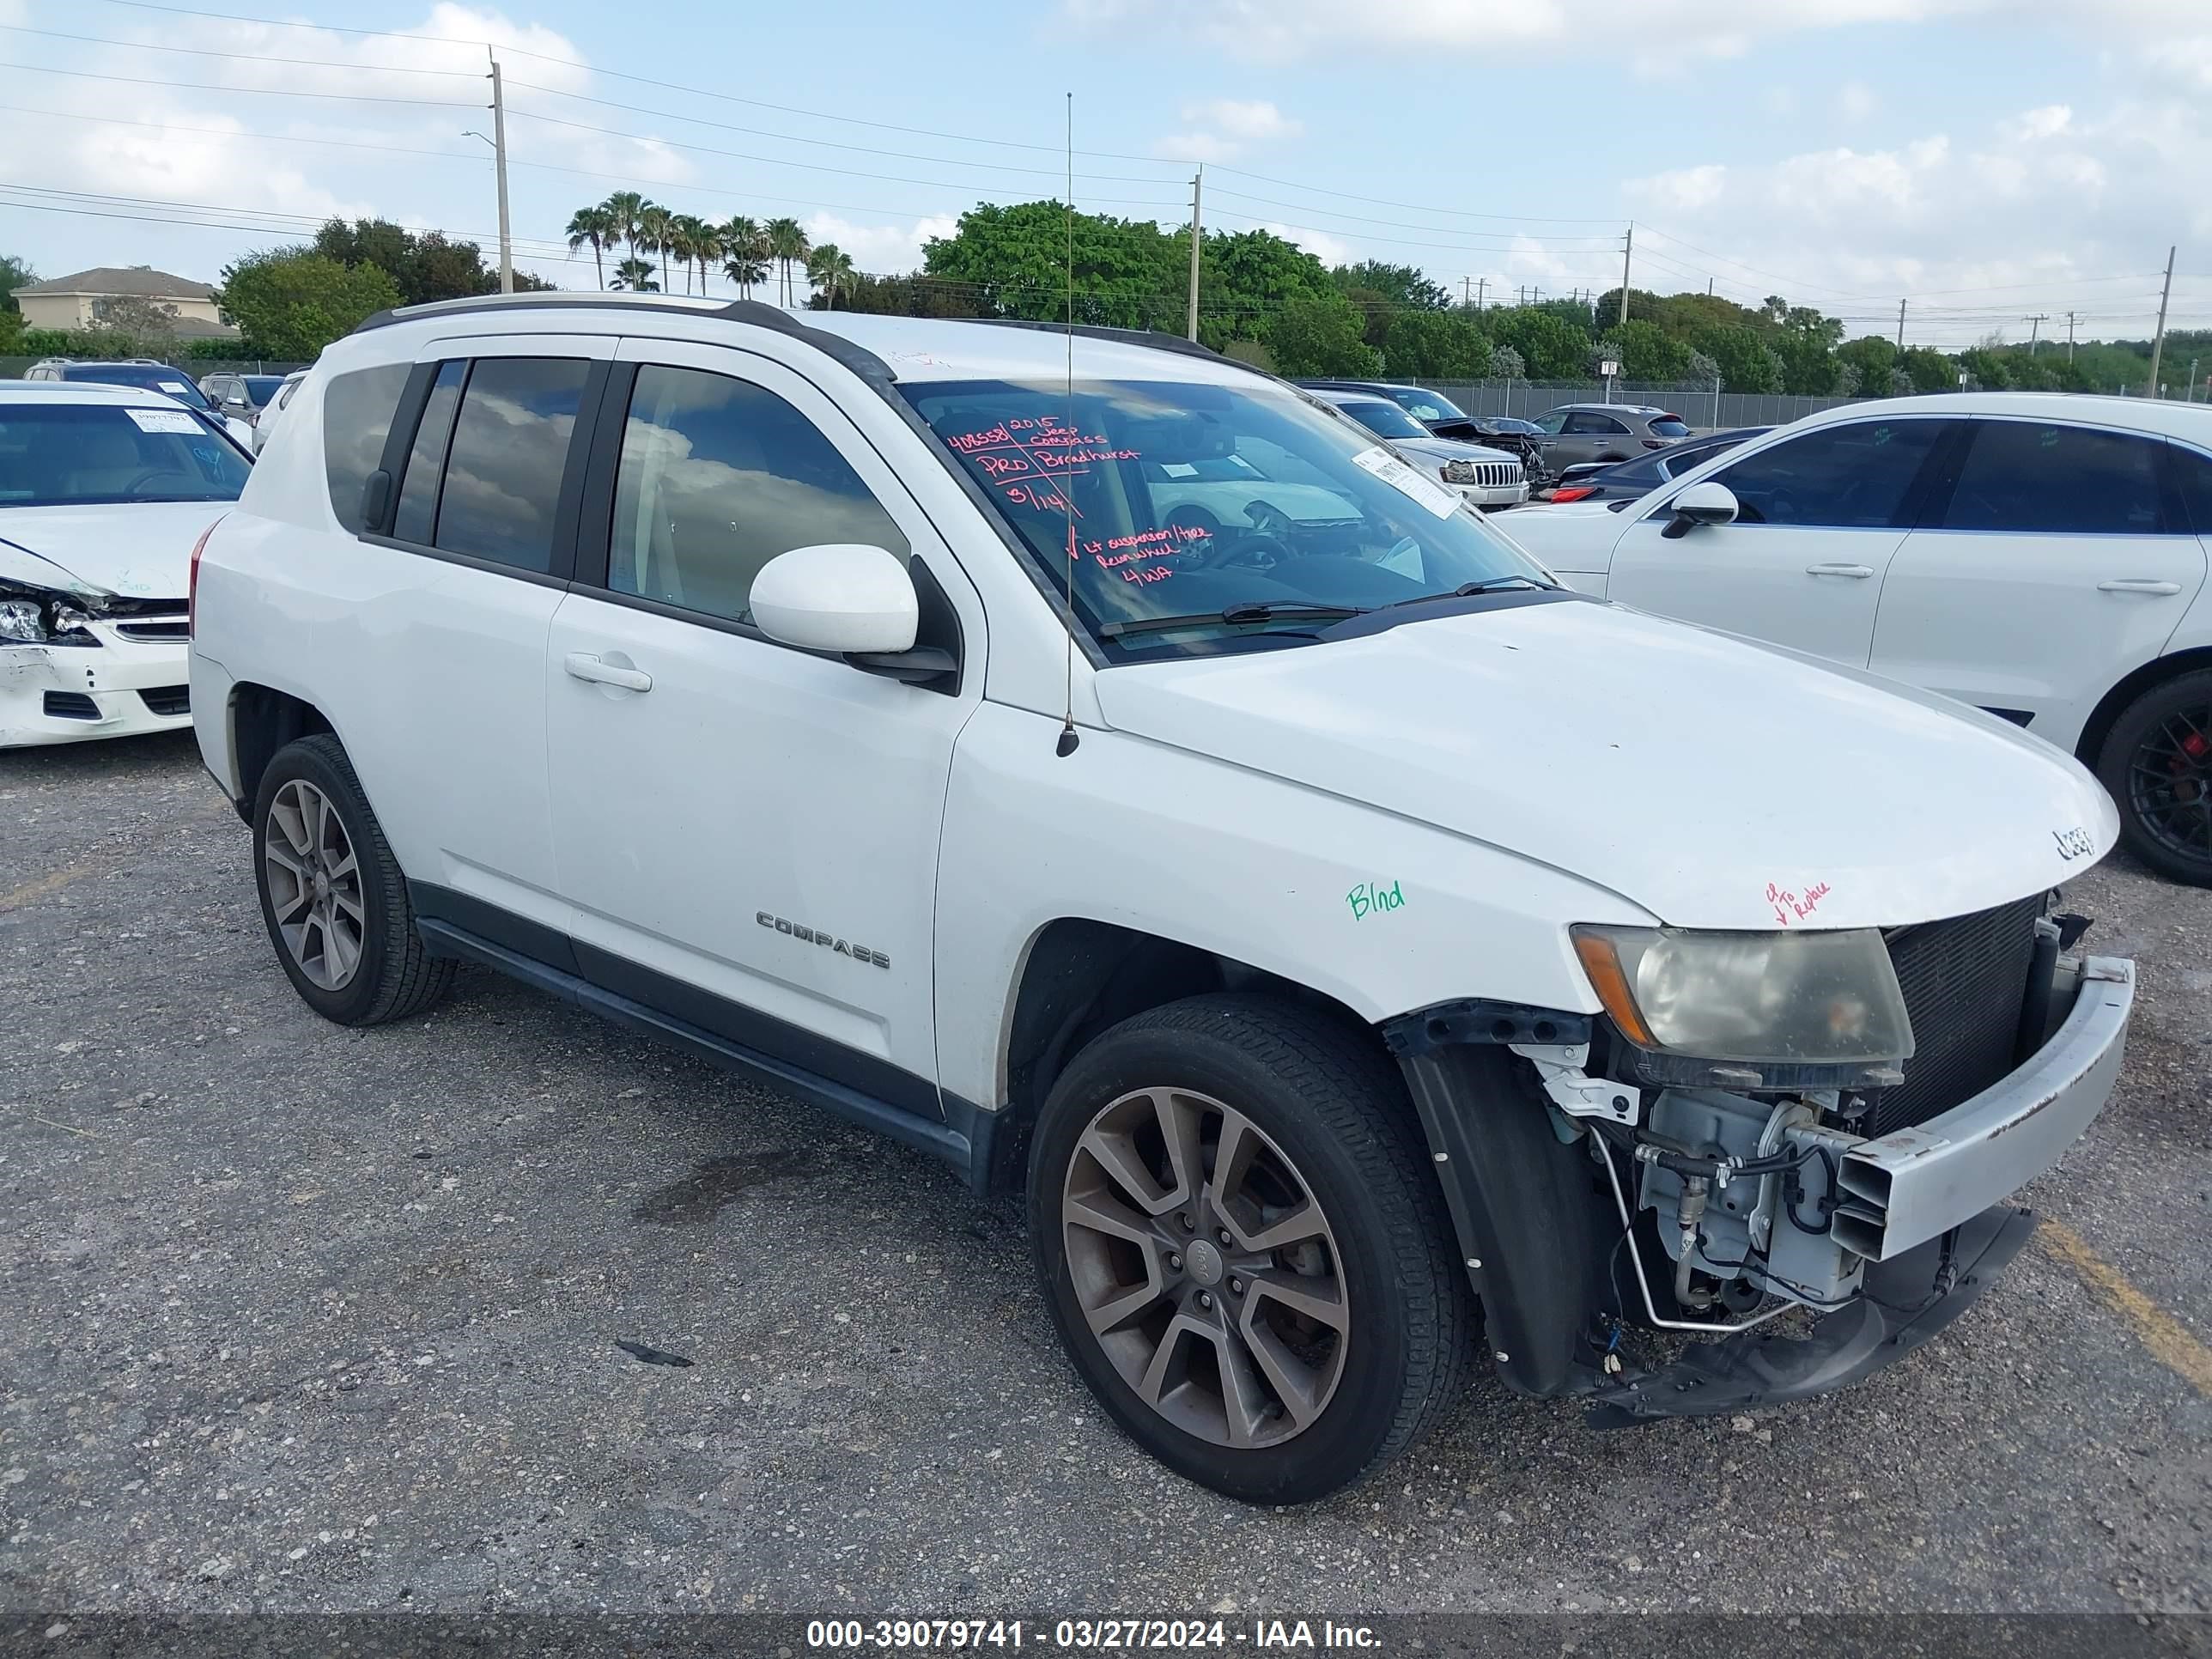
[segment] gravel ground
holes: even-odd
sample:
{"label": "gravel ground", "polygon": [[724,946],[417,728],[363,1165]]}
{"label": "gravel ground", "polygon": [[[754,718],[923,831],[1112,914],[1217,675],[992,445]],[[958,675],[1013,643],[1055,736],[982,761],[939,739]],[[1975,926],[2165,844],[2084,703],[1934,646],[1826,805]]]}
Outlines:
{"label": "gravel ground", "polygon": [[[0,1606],[157,1610],[1128,1611],[1979,1610],[2212,1611],[2212,1403],[2187,1376],[2211,1342],[2212,892],[2175,889],[2115,861],[2069,890],[2100,949],[2137,957],[2144,979],[2120,1091],[2087,1138],[2029,1196],[2124,1277],[2119,1293],[2040,1246],[1943,1340],[1845,1395],[1749,1419],[1671,1422],[1601,1437],[1573,1407],[1517,1401],[1486,1378],[1442,1433],[1364,1489],[1296,1512],[1242,1509],[1165,1474],[1104,1425],[1054,1347],[1012,1211],[980,1205],[940,1166],[489,975],[471,972],[432,1017],[365,1033],[311,1016],[274,965],[252,899],[246,834],[179,738],[0,757]],[[619,1341],[689,1358],[689,1366],[643,1363]]]}

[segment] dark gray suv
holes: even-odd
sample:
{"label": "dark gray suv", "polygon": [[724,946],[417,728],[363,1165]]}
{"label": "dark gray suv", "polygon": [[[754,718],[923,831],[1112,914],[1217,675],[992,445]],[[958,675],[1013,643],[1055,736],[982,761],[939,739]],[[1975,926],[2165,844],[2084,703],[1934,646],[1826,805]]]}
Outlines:
{"label": "dark gray suv", "polygon": [[1537,418],[1535,423],[1543,435],[1535,438],[1547,471],[1556,475],[1570,465],[1588,463],[1615,463],[1665,447],[1690,435],[1690,428],[1678,415],[1656,406],[1591,403],[1562,405]]}

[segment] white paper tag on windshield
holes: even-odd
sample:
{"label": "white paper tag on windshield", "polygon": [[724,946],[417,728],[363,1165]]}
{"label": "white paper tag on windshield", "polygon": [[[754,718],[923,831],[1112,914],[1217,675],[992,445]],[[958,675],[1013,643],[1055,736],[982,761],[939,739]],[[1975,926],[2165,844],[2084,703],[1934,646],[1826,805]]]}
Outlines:
{"label": "white paper tag on windshield", "polygon": [[1400,490],[1439,518],[1449,517],[1462,503],[1460,495],[1378,446],[1365,450],[1351,458],[1354,464]]}
{"label": "white paper tag on windshield", "polygon": [[156,382],[158,389],[166,393],[182,396],[190,396],[189,388],[182,382],[164,380]]}
{"label": "white paper tag on windshield", "polygon": [[165,433],[196,435],[205,430],[191,415],[184,412],[131,409],[125,411],[141,430],[149,433]]}

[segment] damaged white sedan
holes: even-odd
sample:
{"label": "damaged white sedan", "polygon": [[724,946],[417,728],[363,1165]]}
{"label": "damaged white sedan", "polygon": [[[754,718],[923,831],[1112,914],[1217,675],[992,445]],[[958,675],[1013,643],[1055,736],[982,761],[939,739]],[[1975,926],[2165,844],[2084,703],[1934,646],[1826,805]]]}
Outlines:
{"label": "damaged white sedan", "polygon": [[180,729],[190,724],[186,665],[188,571],[194,544],[242,490],[251,459],[216,423],[162,396],[125,388],[0,382],[0,750]]}

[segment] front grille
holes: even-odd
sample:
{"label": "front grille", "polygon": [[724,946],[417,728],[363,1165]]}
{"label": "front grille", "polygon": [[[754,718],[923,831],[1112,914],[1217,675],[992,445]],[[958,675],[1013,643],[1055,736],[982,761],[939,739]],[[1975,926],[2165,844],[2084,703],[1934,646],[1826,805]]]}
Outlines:
{"label": "front grille", "polygon": [[119,622],[115,624],[117,632],[127,639],[142,641],[181,641],[189,639],[189,622],[185,616],[178,616],[173,617]]}
{"label": "front grille", "polygon": [[1915,1037],[1916,1054],[1904,1064],[1905,1084],[1875,1095],[1865,1132],[1875,1138],[1927,1121],[1996,1082],[2013,1068],[2016,1038],[2045,898],[2039,895],[1978,913],[1893,931],[1887,942]]}
{"label": "front grille", "polygon": [[48,690],[43,696],[43,711],[49,718],[88,720],[99,720],[101,717],[100,708],[92,697],[82,693]]}
{"label": "front grille", "polygon": [[1481,487],[1493,489],[1512,488],[1522,482],[1522,467],[1516,462],[1477,463],[1477,484]]}
{"label": "front grille", "polygon": [[188,685],[175,685],[166,687],[143,688],[137,694],[150,712],[158,716],[169,717],[185,714],[190,710]]}

